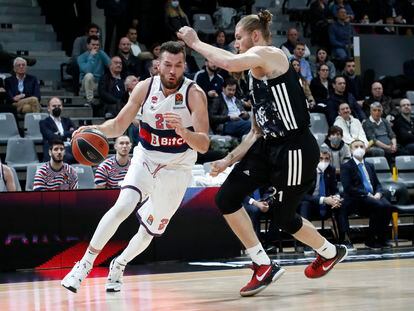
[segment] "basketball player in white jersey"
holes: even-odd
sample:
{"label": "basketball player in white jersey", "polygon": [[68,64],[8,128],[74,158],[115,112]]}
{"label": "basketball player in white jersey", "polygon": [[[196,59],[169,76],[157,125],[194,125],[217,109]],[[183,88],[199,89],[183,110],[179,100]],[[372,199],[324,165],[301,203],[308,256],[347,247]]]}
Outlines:
{"label": "basketball player in white jersey", "polygon": [[92,268],[96,257],[121,224],[134,210],[137,204],[142,204],[138,211],[141,225],[136,235],[132,238],[127,247],[118,257],[112,260],[106,286],[107,291],[116,292],[121,290],[123,272],[126,264],[147,248],[154,236],[160,236],[165,230],[171,218],[176,211],[192,178],[191,171],[197,157],[197,152],[206,153],[209,147],[207,101],[204,92],[192,81],[184,77],[185,61],[185,48],[181,43],[169,41],[163,44],[161,48],[159,75],[138,83],[131,95],[128,102],[116,117],[98,126],[81,127],[77,132],[89,128],[95,128],[109,138],[117,137],[123,134],[139,112],[140,120],[139,144],[134,150],[130,166],[123,183],[119,197],[116,203],[101,219],[84,256],[61,282],[61,285],[75,293]]}

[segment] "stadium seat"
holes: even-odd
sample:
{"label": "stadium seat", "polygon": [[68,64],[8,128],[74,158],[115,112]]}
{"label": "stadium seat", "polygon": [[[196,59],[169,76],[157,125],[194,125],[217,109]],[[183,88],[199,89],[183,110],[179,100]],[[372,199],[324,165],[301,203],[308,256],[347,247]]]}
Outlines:
{"label": "stadium seat", "polygon": [[40,129],[39,122],[44,119],[48,117],[48,113],[26,113],[24,118],[25,138],[27,138],[32,139],[35,143],[39,143],[42,142],[43,138],[41,134]]}
{"label": "stadium seat", "polygon": [[397,156],[395,159],[395,164],[397,168],[398,172],[398,181],[399,181],[405,184],[407,188],[414,188],[414,156]]}
{"label": "stadium seat", "polygon": [[314,136],[317,141],[318,145],[321,146],[325,140],[326,136],[326,132],[325,134],[323,133],[313,133]]}
{"label": "stadium seat", "polygon": [[73,167],[76,171],[78,175],[78,181],[79,185],[78,189],[93,189],[95,188],[94,177],[94,173],[92,167],[84,165],[78,164],[74,164]]}
{"label": "stadium seat", "polygon": [[309,8],[308,4],[309,0],[287,0],[286,2],[285,0],[286,6],[286,10],[288,13],[300,11],[305,11],[309,10]]}
{"label": "stadium seat", "polygon": [[39,163],[41,164],[32,164],[27,166],[26,174],[26,178],[25,191],[32,191],[33,189],[34,178],[37,170],[43,163]]}
{"label": "stadium seat", "polygon": [[0,113],[0,144],[6,144],[9,138],[15,138],[20,137],[16,121],[14,115],[11,113]]}
{"label": "stadium seat", "polygon": [[16,191],[22,191],[20,183],[16,170],[12,167],[10,167],[11,171],[12,171],[15,184],[16,188]]}
{"label": "stadium seat", "polygon": [[328,123],[326,117],[323,113],[310,113],[311,128],[311,132],[315,134],[317,133],[321,133],[325,135],[327,135],[329,128]]}
{"label": "stadium seat", "polygon": [[7,165],[13,167],[17,170],[24,170],[28,165],[33,164],[39,163],[39,162],[35,148],[34,142],[30,139],[18,137],[19,138],[11,138],[7,141],[6,156],[6,161]]}
{"label": "stadium seat", "polygon": [[369,157],[365,158],[365,161],[374,165],[375,171],[380,182],[388,182],[393,180],[392,177],[392,173],[387,161],[388,160],[384,157]]}
{"label": "stadium seat", "polygon": [[214,25],[211,16],[208,14],[194,14],[193,19],[193,27],[198,33],[205,34],[209,36],[212,36],[217,30]]}

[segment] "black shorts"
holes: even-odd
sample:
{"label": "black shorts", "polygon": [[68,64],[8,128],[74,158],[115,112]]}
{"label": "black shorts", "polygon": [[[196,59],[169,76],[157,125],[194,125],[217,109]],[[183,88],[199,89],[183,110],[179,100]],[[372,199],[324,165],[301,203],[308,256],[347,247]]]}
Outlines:
{"label": "black shorts", "polygon": [[231,213],[236,211],[241,207],[243,199],[259,187],[272,185],[276,189],[275,202],[276,208],[288,218],[295,216],[296,210],[304,196],[313,184],[316,174],[316,167],[319,160],[319,147],[314,137],[308,129],[303,133],[290,139],[278,140],[259,138],[242,159],[234,168],[220,189],[218,195],[224,195],[226,203],[224,207],[219,206],[224,213]]}

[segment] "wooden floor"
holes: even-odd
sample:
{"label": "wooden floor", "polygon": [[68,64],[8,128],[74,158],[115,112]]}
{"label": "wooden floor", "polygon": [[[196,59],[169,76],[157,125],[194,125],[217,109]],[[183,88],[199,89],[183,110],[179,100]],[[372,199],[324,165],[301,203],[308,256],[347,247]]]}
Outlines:
{"label": "wooden floor", "polygon": [[285,275],[277,282],[255,297],[243,298],[239,296],[238,291],[251,277],[251,271],[247,269],[239,269],[215,271],[160,274],[152,275],[130,276],[125,277],[123,291],[119,293],[105,293],[104,288],[105,278],[88,278],[76,295],[60,287],[59,281],[48,281],[0,284],[0,311],[11,310],[15,311],[30,310],[151,310],[275,310],[327,310],[331,311],[346,310],[358,311],[367,310],[414,310],[414,259],[390,260],[340,263],[331,273],[322,279],[312,280],[306,279],[303,273],[304,266],[288,266]]}

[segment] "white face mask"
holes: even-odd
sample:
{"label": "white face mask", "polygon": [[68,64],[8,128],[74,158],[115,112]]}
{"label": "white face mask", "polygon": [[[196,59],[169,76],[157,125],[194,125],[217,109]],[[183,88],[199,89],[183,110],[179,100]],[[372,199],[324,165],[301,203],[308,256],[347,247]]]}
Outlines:
{"label": "white face mask", "polygon": [[321,161],[320,161],[317,166],[318,169],[322,172],[324,172],[327,167],[328,167],[330,163],[329,162]]}
{"label": "white face mask", "polygon": [[179,1],[171,1],[171,6],[175,8],[177,8],[179,5]]}
{"label": "white face mask", "polygon": [[364,156],[365,154],[365,150],[362,148],[358,148],[354,150],[353,151],[352,153],[354,157],[361,160]]}

